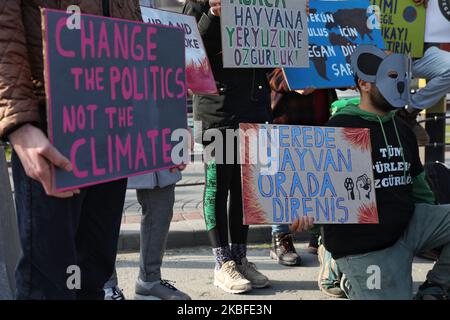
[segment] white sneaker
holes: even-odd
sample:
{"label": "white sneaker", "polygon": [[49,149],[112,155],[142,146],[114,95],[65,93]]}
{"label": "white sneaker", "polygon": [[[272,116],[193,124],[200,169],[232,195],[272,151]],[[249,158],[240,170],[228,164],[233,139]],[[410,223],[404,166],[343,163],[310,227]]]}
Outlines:
{"label": "white sneaker", "polygon": [[241,265],[237,265],[237,268],[239,271],[246,279],[250,281],[253,288],[263,288],[269,285],[269,279],[257,270],[257,269],[254,263],[249,262],[247,258],[242,258],[241,263]]}
{"label": "white sneaker", "polygon": [[250,291],[252,288],[251,282],[244,277],[238,270],[235,261],[229,261],[222,265],[221,270],[215,270],[214,275],[214,285],[220,288],[226,292],[234,294],[238,294]]}

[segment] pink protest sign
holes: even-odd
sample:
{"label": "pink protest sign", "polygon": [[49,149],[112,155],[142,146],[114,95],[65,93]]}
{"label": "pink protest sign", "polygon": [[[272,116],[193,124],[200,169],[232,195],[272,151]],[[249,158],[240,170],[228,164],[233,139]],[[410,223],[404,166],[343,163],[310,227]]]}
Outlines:
{"label": "pink protest sign", "polygon": [[242,190],[243,196],[244,224],[255,224],[289,224],[296,219],[303,216],[313,216],[316,224],[378,224],[378,215],[372,166],[370,135],[369,129],[318,127],[278,125],[240,124]]}
{"label": "pink protest sign", "polygon": [[97,184],[143,173],[175,167],[170,152],[176,143],[171,140],[171,133],[177,129],[187,127],[184,42],[184,32],[177,28],[81,14],[81,24],[79,29],[68,28],[66,21],[68,16],[65,12],[53,10],[43,10],[45,67],[48,116],[48,132],[51,143],[72,162],[74,172],[68,173],[58,169],[54,169],[54,185],[57,192]]}
{"label": "pink protest sign", "polygon": [[199,32],[196,20],[194,17],[176,13],[141,6],[142,15],[144,22],[167,25],[181,28],[185,33],[186,61],[186,80],[187,86],[194,94],[218,94],[218,90],[216,84],[203,42]]}

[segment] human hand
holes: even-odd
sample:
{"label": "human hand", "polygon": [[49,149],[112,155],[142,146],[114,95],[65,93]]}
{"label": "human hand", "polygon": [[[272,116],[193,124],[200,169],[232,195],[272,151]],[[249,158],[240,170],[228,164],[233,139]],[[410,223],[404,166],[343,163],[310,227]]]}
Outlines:
{"label": "human hand", "polygon": [[428,1],[430,0],[413,0],[416,5],[417,6],[424,5],[424,6],[426,9],[428,5]]}
{"label": "human hand", "polygon": [[219,17],[221,14],[221,0],[209,0],[209,4],[211,8],[211,13],[215,16]]}
{"label": "human hand", "polygon": [[19,158],[26,173],[29,177],[41,183],[47,195],[59,198],[68,198],[80,193],[79,189],[60,193],[54,192],[52,179],[51,164],[68,172],[72,172],[72,166],[69,160],[60,153],[50,142],[43,132],[38,128],[30,124],[26,124],[9,135],[10,142]]}
{"label": "human hand", "polygon": [[290,231],[293,232],[297,232],[297,233],[310,230],[314,225],[314,219],[313,217],[303,216],[293,221],[293,222],[289,227]]}
{"label": "human hand", "polygon": [[180,172],[185,170],[187,166],[185,164],[181,164],[176,167],[170,169],[169,171],[172,173],[176,173],[177,171],[181,171]]}
{"label": "human hand", "polygon": [[296,93],[303,95],[309,95],[315,92],[315,88],[305,88],[307,89],[295,90]]}

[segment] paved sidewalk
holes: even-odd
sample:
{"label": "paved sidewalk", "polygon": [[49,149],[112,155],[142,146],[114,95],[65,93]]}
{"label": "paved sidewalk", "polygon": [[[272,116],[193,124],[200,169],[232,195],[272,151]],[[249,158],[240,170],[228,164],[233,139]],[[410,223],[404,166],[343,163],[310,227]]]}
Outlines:
{"label": "paved sidewalk", "polygon": [[[306,243],[296,243],[297,248],[303,259],[304,264],[300,267],[284,267],[269,258],[268,251],[268,246],[251,246],[248,253],[249,259],[256,264],[260,271],[267,275],[271,281],[271,286],[265,289],[256,290],[244,295],[236,295],[228,294],[213,286],[213,274],[214,262],[210,248],[202,247],[167,250],[162,268],[162,277],[175,282],[175,286],[189,294],[195,300],[207,300],[211,299],[222,300],[239,300],[243,299],[258,300],[326,300],[330,298],[318,290],[317,281],[319,266],[316,256],[305,252]],[[117,267],[119,284],[128,299],[134,299],[134,285],[138,275],[139,257],[137,253],[118,254]],[[414,292],[425,279],[426,274],[433,264],[429,261],[416,258],[412,269],[414,285]],[[302,313],[301,306],[295,313]]]}
{"label": "paved sidewalk", "polygon": [[[209,243],[205,226],[203,214],[203,202],[202,202],[204,183],[204,168],[202,163],[195,163],[189,165],[183,173],[183,179],[177,185],[175,192],[176,196],[174,208],[174,215],[171,226],[167,245],[169,249],[173,248],[203,246]],[[135,251],[139,250],[141,208],[136,199],[136,190],[127,190],[124,213],[119,241],[119,251]],[[249,235],[249,242],[254,243],[262,243],[271,241],[270,226],[252,226]],[[303,240],[307,238],[307,233],[298,237]]]}

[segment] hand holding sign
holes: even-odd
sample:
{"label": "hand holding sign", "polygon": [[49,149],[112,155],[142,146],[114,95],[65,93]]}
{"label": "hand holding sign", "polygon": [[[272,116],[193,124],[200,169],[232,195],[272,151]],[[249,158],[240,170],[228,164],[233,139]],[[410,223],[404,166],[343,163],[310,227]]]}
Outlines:
{"label": "hand holding sign", "polygon": [[312,217],[304,216],[300,218],[295,220],[289,227],[290,231],[292,232],[296,232],[298,233],[310,230],[314,225],[314,218]]}
{"label": "hand holding sign", "polygon": [[52,177],[50,163],[68,172],[72,172],[72,166],[68,159],[61,154],[57,149],[52,146],[47,138],[41,130],[29,124],[26,124],[9,135],[9,139],[22,164],[27,175],[31,178],[40,182],[48,195],[60,198],[67,198],[79,193],[79,189],[66,192],[58,193],[53,193]]}
{"label": "hand holding sign", "polygon": [[428,4],[428,0],[413,0],[417,6],[424,5],[425,7],[426,8]]}
{"label": "hand holding sign", "polygon": [[211,9],[211,13],[215,16],[220,16],[221,14],[221,0],[209,0],[209,2]]}

